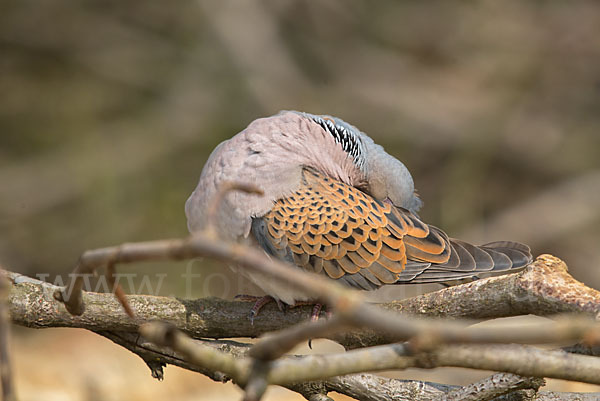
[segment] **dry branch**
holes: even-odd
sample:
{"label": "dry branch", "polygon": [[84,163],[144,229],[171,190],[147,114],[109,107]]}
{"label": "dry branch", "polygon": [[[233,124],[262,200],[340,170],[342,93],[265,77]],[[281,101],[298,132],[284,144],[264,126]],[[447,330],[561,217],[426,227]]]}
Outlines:
{"label": "dry branch", "polygon": [[[506,316],[539,311],[549,314],[574,311],[590,316],[598,316],[600,298],[597,292],[574,280],[567,272],[564,263],[546,254],[521,273],[486,279],[386,305],[387,309],[406,312],[399,314],[369,307],[354,293],[316,278],[322,284],[312,289],[320,298],[326,290],[338,313],[335,320],[301,324],[274,334],[260,341],[250,355],[259,359],[233,357],[230,353],[191,339],[173,329],[145,333],[156,342],[173,346],[176,352],[162,358],[158,348],[137,344],[128,348],[142,356],[159,378],[163,362],[189,366],[216,379],[226,379],[224,373],[246,388],[249,399],[259,398],[268,383],[297,387],[299,382],[317,380],[351,373],[413,367],[456,366],[507,371],[525,375],[563,378],[600,384],[600,365],[597,358],[546,351],[520,346],[461,346],[440,344],[456,342],[517,342],[531,343],[586,339],[592,342],[599,339],[598,325],[587,319],[576,318],[527,331],[478,328],[465,329],[467,322],[433,321],[407,316],[409,312],[420,312],[425,316],[484,317],[492,311],[482,311],[481,299],[494,304],[491,308],[496,316]],[[127,296],[128,301],[136,312],[136,319],[130,319],[110,294],[81,293],[80,305],[86,304],[86,311],[80,316],[73,316],[58,306],[53,296],[58,287],[9,272],[14,287],[11,293],[11,311],[14,320],[22,324],[37,327],[64,326],[83,327],[97,331],[118,343],[129,342],[109,330],[135,331],[142,322],[164,320],[196,337],[215,337],[254,336],[305,320],[309,310],[287,314],[267,309],[262,314],[272,314],[251,324],[245,319],[248,304],[211,299],[187,301],[145,296]],[[80,266],[93,269],[106,263],[170,257],[180,258],[197,254],[198,236],[187,240],[136,244],[87,252]],[[341,354],[276,359],[296,344],[317,334],[330,336],[348,347],[362,346],[416,337],[410,346],[397,344],[358,350]],[[289,283],[289,271],[279,271],[279,263],[262,265],[265,256],[258,253],[254,259],[245,257],[243,264],[268,271],[274,269],[276,278],[285,275]],[[389,334],[378,334],[368,330],[339,333],[343,325],[375,327]],[[227,257],[226,252],[234,250],[233,260],[238,262],[243,248],[236,251],[235,245],[225,245],[212,256]],[[312,286],[315,278],[302,273],[301,287]],[[535,356],[536,364],[524,364],[518,355]],[[78,298],[63,298],[69,302]]]}
{"label": "dry branch", "polygon": [[[133,321],[123,311],[112,295],[86,292],[81,296],[89,311],[80,316],[74,316],[59,307],[51,295],[60,288],[13,272],[9,274],[14,284],[11,294],[11,315],[22,325],[37,327],[78,327],[98,331],[115,330],[136,331],[140,323],[156,320],[165,321],[196,338],[253,337],[306,321],[311,312],[309,307],[294,308],[283,314],[273,305],[265,307],[252,325],[245,317],[249,308],[247,303],[210,298],[191,300],[135,295],[126,296],[138,316]],[[484,279],[380,306],[391,311],[401,311],[407,314],[436,317],[465,318],[485,318],[514,316],[526,314],[547,315],[574,312],[595,316],[600,312],[600,293],[571,278],[563,261],[548,255],[542,255],[523,272]],[[391,341],[387,336],[374,330],[365,329],[361,331],[349,331],[333,336],[335,340],[348,348],[381,344]],[[31,298],[36,299],[36,303],[26,302]]]}
{"label": "dry branch", "polygon": [[392,379],[366,373],[361,374],[338,376],[325,380],[317,382],[310,382],[287,387],[301,393],[308,399],[312,400],[311,395],[316,394],[326,394],[327,392],[334,391],[351,397],[359,400],[372,401],[406,400],[415,401],[428,401],[440,399],[449,391],[457,387],[455,386],[411,380]]}
{"label": "dry branch", "polygon": [[[353,375],[338,376],[315,382],[296,383],[285,386],[303,395],[308,399],[321,399],[317,397],[333,391],[366,401],[382,401],[396,398],[418,401],[423,401],[444,395],[446,391],[457,389],[457,386],[407,380],[391,379],[365,373]],[[231,378],[221,372],[209,371],[187,361],[183,354],[175,352],[168,348],[161,347],[145,339],[136,333],[118,332],[97,332],[100,334],[140,356],[150,365],[154,377],[162,379],[163,375],[162,368],[163,364],[170,364],[203,374],[216,381],[224,382]],[[228,353],[240,359],[248,352],[250,345],[226,340],[191,340]]]}
{"label": "dry branch", "polygon": [[[387,399],[385,398],[370,398],[359,384],[363,378],[369,377],[375,382],[380,383],[381,394],[386,394],[390,391],[402,391],[398,394],[413,394],[414,399],[428,399],[434,390],[428,385],[418,382],[406,382],[397,380],[362,375],[349,375],[322,380],[317,383],[328,391],[336,391],[353,396],[362,395],[359,399]],[[100,332],[117,343],[144,357],[147,362],[162,363],[170,363],[204,373],[208,371],[188,361],[182,354],[166,350],[144,340],[134,333],[110,333]],[[13,280],[13,288],[11,294],[11,311],[20,312],[30,310],[39,312],[41,309],[27,308],[22,303],[20,308],[14,308],[13,302],[18,300],[15,294],[25,295],[31,306],[40,306],[40,294],[46,297],[45,302],[41,302],[42,309],[50,313],[59,313],[60,308],[52,298],[52,294],[56,287],[13,273],[9,275]],[[248,349],[248,345],[229,342],[211,342],[195,340],[190,340],[231,354],[239,358],[244,356]],[[103,297],[99,302],[108,300],[112,301],[114,310],[125,316],[119,305],[110,294],[90,294],[86,293],[84,297],[87,303],[89,297]],[[92,307],[96,303],[88,303],[88,309],[82,317],[73,317],[62,310],[63,317],[82,320],[85,316],[93,312],[100,313],[95,317],[102,318],[102,308]],[[35,323],[40,314],[34,313],[30,315],[12,316],[21,321],[29,319],[30,323]],[[245,320],[247,309],[247,304],[241,303],[246,308],[241,308],[237,319]],[[209,376],[217,380],[225,380],[227,376],[213,371]],[[412,363],[418,366],[423,366],[423,358],[412,357]],[[172,301],[168,298],[149,297],[153,302]],[[48,327],[48,320],[43,324],[28,324],[35,327]],[[290,388],[299,390],[298,383],[286,385]],[[68,322],[61,322],[61,327],[75,322],[72,319]],[[423,390],[421,395],[415,392],[415,386]],[[36,291],[22,292],[24,288],[31,289],[35,287]],[[310,312],[308,307],[303,318],[307,318]],[[158,311],[162,309],[153,304],[153,310]],[[307,395],[306,388],[302,387],[302,393]],[[167,302],[163,307],[167,308],[171,305]],[[118,327],[118,323],[113,323],[112,327]],[[272,311],[284,317],[279,311]],[[431,362],[431,356],[424,359]],[[318,360],[314,358],[312,363]],[[212,313],[217,314],[214,309]]]}
{"label": "dry branch", "polygon": [[491,400],[500,396],[524,389],[533,389],[537,392],[538,389],[545,384],[544,379],[520,376],[508,373],[497,373],[478,382],[474,383],[449,391],[445,396],[444,401],[470,401]]}
{"label": "dry branch", "polygon": [[[548,351],[521,345],[446,345],[429,352],[413,353],[407,344],[391,344],[334,354],[281,358],[271,362],[264,362],[264,381],[268,384],[287,385],[355,373],[404,369],[414,367],[428,369],[439,367],[461,367],[488,370],[500,370],[526,376],[545,377],[579,381],[596,384],[600,384],[600,361],[595,357],[571,354],[561,351]],[[254,371],[250,366],[255,363],[251,358],[237,358],[196,342],[168,325],[158,323],[143,325],[140,332],[153,343],[170,347],[186,356],[187,360],[195,364],[223,372],[233,378],[235,382],[243,386],[252,380]]]}
{"label": "dry branch", "polygon": [[[150,368],[152,376],[157,379],[162,380],[164,376],[163,367],[168,364],[181,367],[182,368],[200,373],[215,381],[222,382],[228,382],[231,378],[224,373],[210,370],[187,361],[183,355],[167,348],[158,346],[148,341],[137,333],[114,331],[99,331],[95,333],[107,338],[142,358]],[[250,345],[226,340],[195,340],[200,344],[212,347],[223,352],[226,352],[236,357],[243,357],[249,348]]]}
{"label": "dry branch", "polygon": [[[477,392],[463,392],[461,387],[427,382],[386,378],[370,374],[359,374],[334,377],[327,380],[287,387],[302,394],[308,399],[320,400],[320,398],[308,398],[312,395],[321,395],[330,391],[334,391],[362,401],[387,401],[391,400],[414,401],[448,400],[475,401],[523,401],[527,400],[536,401],[597,401],[600,397],[600,393],[573,393],[542,391],[536,391],[540,380],[523,378],[510,374],[499,373],[477,383]],[[511,390],[506,387],[513,382],[517,386]],[[454,395],[463,396],[464,398],[449,397],[455,391]],[[469,389],[473,390],[469,384]]]}
{"label": "dry branch", "polygon": [[264,360],[274,360],[282,356],[292,350],[296,345],[314,338],[325,338],[346,328],[343,321],[335,315],[326,320],[319,320],[315,322],[310,321],[298,324],[286,329],[264,335],[250,350],[249,355],[255,359]]}

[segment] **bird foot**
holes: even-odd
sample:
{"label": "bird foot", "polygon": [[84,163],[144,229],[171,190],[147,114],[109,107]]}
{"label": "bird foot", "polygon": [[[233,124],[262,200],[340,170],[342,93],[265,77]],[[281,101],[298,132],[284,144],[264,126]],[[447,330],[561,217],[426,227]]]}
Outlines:
{"label": "bird foot", "polygon": [[[314,304],[309,302],[300,302],[298,305],[298,303],[293,306],[299,306],[299,304],[304,305],[313,305],[313,308],[310,319],[311,322],[315,322],[319,320],[321,311],[323,310],[324,305],[319,303]],[[326,319],[327,319],[331,318],[332,314],[331,310],[326,306],[325,307],[325,311]],[[311,350],[312,348],[312,339],[308,339],[308,346]]]}
{"label": "bird foot", "polygon": [[[313,322],[318,321],[320,316],[320,314],[323,309],[324,305],[319,303],[316,303],[308,301],[299,301],[292,305],[291,304],[290,308],[294,308],[300,306],[311,305],[314,307],[313,308],[310,319]],[[332,313],[331,312],[326,306],[325,308],[326,318],[330,318]]]}
{"label": "bird foot", "polygon": [[[312,305],[313,307],[310,319],[310,321],[315,322],[319,320],[321,311],[323,310],[323,304],[306,301],[299,301],[291,305],[289,305],[271,296],[257,296],[245,294],[235,295],[234,299],[246,302],[255,302],[250,312],[249,317],[252,325],[253,325],[255,316],[256,318],[263,307],[272,302],[276,302],[280,311],[284,312],[289,308],[293,308],[301,306]],[[326,318],[329,319],[332,313],[326,306],[325,309]]]}
{"label": "bird foot", "polygon": [[266,305],[272,302],[276,302],[278,307],[280,311],[285,312],[287,305],[281,301],[270,296],[256,296],[244,294],[235,295],[234,299],[246,302],[255,302],[249,314],[249,318],[252,326],[255,318],[259,314],[260,310]]}

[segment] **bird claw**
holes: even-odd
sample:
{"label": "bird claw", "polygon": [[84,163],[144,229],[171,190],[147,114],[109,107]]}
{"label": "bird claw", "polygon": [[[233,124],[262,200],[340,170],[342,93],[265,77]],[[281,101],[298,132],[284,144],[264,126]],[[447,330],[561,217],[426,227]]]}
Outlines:
{"label": "bird claw", "polygon": [[315,322],[319,320],[319,316],[321,311],[324,305],[316,303],[318,304],[314,304],[310,320],[312,321],[310,322]]}
{"label": "bird claw", "polygon": [[254,304],[250,311],[249,315],[249,319],[252,325],[254,324],[254,320],[258,315],[263,307],[269,303],[275,301],[280,311],[285,313],[287,309],[287,305],[281,301],[270,296],[256,296],[244,294],[235,295],[234,299],[247,302],[254,302]]}
{"label": "bird claw", "polygon": [[[318,304],[314,304],[310,319],[312,321],[310,322],[315,322],[319,320],[321,311],[323,310],[323,304],[317,303]],[[326,319],[327,319],[331,318],[332,314],[332,312],[328,309],[330,308],[325,307],[325,309]],[[312,339],[308,339],[308,346],[312,351]]]}
{"label": "bird claw", "polygon": [[250,309],[252,310],[250,311],[248,317],[252,326],[254,325],[254,319],[257,315],[257,311],[256,313],[254,309]]}
{"label": "bird claw", "polygon": [[[281,301],[270,296],[257,296],[245,294],[239,294],[234,297],[234,299],[246,302],[255,302],[249,313],[249,319],[252,325],[254,324],[254,320],[259,314],[261,309],[270,302],[275,302],[281,312],[286,313],[288,309],[306,305],[313,305],[313,309],[311,314],[310,321],[315,322],[319,320],[319,316],[323,308],[323,304],[317,303],[316,304],[306,301],[302,301],[298,302],[293,305],[289,305]],[[331,316],[331,311],[327,308],[325,308],[326,317],[328,320]],[[311,343],[309,339],[309,347],[311,347]]]}

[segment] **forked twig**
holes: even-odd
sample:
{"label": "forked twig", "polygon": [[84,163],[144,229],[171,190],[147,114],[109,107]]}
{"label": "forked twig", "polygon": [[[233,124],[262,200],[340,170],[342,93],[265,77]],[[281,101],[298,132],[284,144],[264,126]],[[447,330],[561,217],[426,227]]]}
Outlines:
{"label": "forked twig", "polygon": [[[119,246],[99,249],[85,252],[80,258],[64,289],[55,292],[54,298],[63,303],[69,312],[74,315],[82,315],[85,309],[82,299],[83,281],[84,276],[94,273],[96,269],[103,266],[107,267],[106,275],[117,298],[129,316],[133,318],[134,313],[126,298],[125,294],[120,286],[114,282],[114,265],[118,263],[130,263],[135,261],[169,259],[182,259],[194,257],[193,250],[185,249],[188,244],[193,241],[193,236],[187,239],[166,240],[132,244],[124,244]],[[220,204],[228,192],[236,190],[248,193],[262,195],[262,190],[255,185],[231,182],[224,182],[219,189],[209,205],[208,223],[203,236],[216,238],[214,227],[214,220]]]}

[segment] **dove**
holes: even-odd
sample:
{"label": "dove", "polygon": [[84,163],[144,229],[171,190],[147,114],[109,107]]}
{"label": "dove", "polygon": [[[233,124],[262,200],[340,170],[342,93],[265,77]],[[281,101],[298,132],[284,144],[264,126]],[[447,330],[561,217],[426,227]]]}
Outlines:
{"label": "dove", "polygon": [[[238,134],[218,145],[211,154],[203,168],[198,184],[184,206],[190,233],[203,230],[208,223],[211,202],[224,182],[237,182],[254,185],[263,191],[263,195],[232,191],[225,195],[211,218],[214,228],[223,240],[240,242],[258,247],[271,257],[287,262],[291,269],[297,268],[360,290],[374,290],[384,285],[438,283],[475,278],[482,273],[509,272],[526,267],[532,260],[530,248],[518,242],[500,241],[477,246],[448,236],[444,231],[421,220],[418,213],[422,203],[415,190],[413,178],[405,165],[389,154],[366,134],[339,118],[293,111],[283,111],[274,116],[256,119]],[[254,317],[266,302],[273,300],[290,306],[300,303],[319,302],[298,289],[275,280],[264,274],[239,269],[240,273],[260,287],[268,296],[257,300],[252,312]]]}

